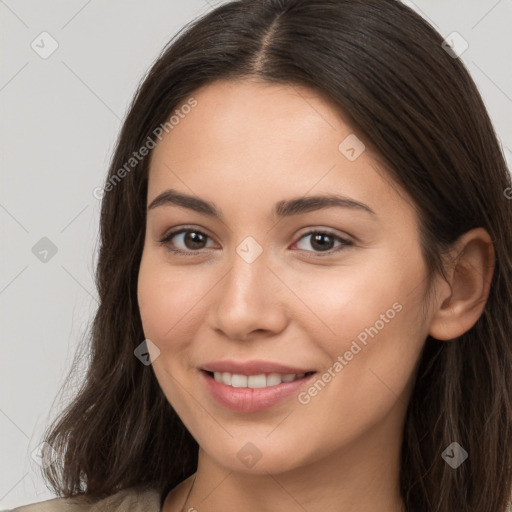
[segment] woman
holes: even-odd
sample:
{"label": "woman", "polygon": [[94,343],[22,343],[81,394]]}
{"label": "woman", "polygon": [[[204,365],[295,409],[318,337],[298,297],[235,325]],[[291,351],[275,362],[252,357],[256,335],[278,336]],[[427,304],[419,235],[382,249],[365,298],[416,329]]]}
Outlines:
{"label": "woman", "polygon": [[102,195],[101,242],[97,272],[100,305],[92,328],[92,358],[85,384],[69,407],[46,433],[47,479],[60,498],[14,510],[124,511],[285,511],[506,512],[510,500],[512,476],[511,342],[512,247],[510,176],[482,99],[461,61],[443,47],[443,38],[415,13],[394,0],[241,0],[222,5],[187,27],[160,56],[139,89],[123,127]]}

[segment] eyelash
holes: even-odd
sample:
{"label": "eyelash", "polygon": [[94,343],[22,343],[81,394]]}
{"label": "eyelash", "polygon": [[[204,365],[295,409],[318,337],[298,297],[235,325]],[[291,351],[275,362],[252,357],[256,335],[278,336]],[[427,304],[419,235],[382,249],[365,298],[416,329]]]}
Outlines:
{"label": "eyelash", "polygon": [[[165,235],[159,242],[165,246],[167,250],[182,256],[194,256],[200,253],[204,249],[199,249],[195,251],[187,251],[170,247],[168,244],[175,236],[182,233],[193,232],[203,235],[210,239],[212,239],[207,234],[197,229],[191,228],[181,228]],[[331,249],[327,251],[305,251],[308,252],[313,252],[316,256],[323,257],[332,255],[343,250],[347,247],[352,246],[354,243],[339,236],[334,233],[327,230],[312,230],[300,236],[296,243],[306,237],[311,235],[318,234],[326,235],[334,238],[342,243],[342,245],[336,249]]]}

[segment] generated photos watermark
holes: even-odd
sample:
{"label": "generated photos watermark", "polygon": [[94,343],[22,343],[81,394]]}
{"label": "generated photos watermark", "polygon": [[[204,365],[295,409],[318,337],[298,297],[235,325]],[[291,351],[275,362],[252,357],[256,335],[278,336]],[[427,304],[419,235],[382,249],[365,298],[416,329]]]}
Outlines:
{"label": "generated photos watermark", "polygon": [[306,390],[299,393],[297,399],[303,405],[309,404],[314,397],[318,395],[321,390],[348,365],[355,355],[359,354],[368,343],[369,338],[374,339],[379,333],[404,307],[398,302],[396,302],[384,313],[380,314],[379,318],[373,325],[362,330],[351,343],[350,348],[341,355],[338,356],[336,361],[315,381],[315,383]]}
{"label": "generated photos watermark", "polygon": [[109,178],[103,187],[96,187],[93,191],[93,196],[97,199],[102,199],[105,193],[110,191],[129,173],[149,154],[151,150],[155,148],[157,143],[155,139],[162,140],[164,132],[169,133],[173,128],[179,124],[180,120],[184,118],[198,103],[194,97],[190,97],[179,109],[176,109],[166,122],[159,125],[151,134],[155,137],[148,136],[145,142],[138,150],[133,152],[131,157]]}

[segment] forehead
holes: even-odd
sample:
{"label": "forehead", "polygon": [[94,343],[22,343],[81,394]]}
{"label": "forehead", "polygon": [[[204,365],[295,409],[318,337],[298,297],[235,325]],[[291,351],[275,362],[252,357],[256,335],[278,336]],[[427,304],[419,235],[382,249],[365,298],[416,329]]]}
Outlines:
{"label": "forehead", "polygon": [[[325,137],[326,132],[336,133],[338,137],[352,133],[352,129],[342,119],[343,115],[337,105],[315,90],[294,84],[276,84],[250,79],[236,81],[220,80],[206,85],[196,90],[193,95],[198,104],[182,121],[188,118],[189,131],[187,135],[193,135],[194,128],[198,129],[203,140],[216,139],[230,139],[234,145],[249,147],[249,135],[258,136],[257,141],[262,147],[278,139],[282,144],[287,141],[292,142],[307,139],[310,144],[318,143],[320,135]],[[204,131],[200,126],[214,126],[214,130]]]}
{"label": "forehead", "polygon": [[389,180],[382,180],[383,171],[366,148],[355,160],[348,159],[340,148],[346,140],[358,141],[350,125],[346,123],[338,107],[323,95],[309,88],[293,85],[270,84],[265,82],[244,80],[240,81],[218,81],[199,88],[190,95],[197,102],[193,108],[182,110],[179,120],[157,145],[152,154],[148,194],[148,202],[167,187],[207,196],[214,201],[217,195],[235,202],[235,193],[242,205],[259,198],[261,204],[270,197],[276,202],[285,196],[292,197],[332,192],[350,196],[368,203],[382,201],[388,194],[396,194],[389,185]]}

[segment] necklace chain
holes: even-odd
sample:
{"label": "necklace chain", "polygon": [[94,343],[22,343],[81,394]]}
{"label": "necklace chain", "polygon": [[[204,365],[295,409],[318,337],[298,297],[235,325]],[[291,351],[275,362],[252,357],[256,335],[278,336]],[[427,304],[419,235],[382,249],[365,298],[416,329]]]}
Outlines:
{"label": "necklace chain", "polygon": [[184,512],[185,508],[185,507],[190,496],[192,490],[196,481],[197,475],[197,473],[196,473],[192,484],[189,490],[182,507],[180,512]]}

